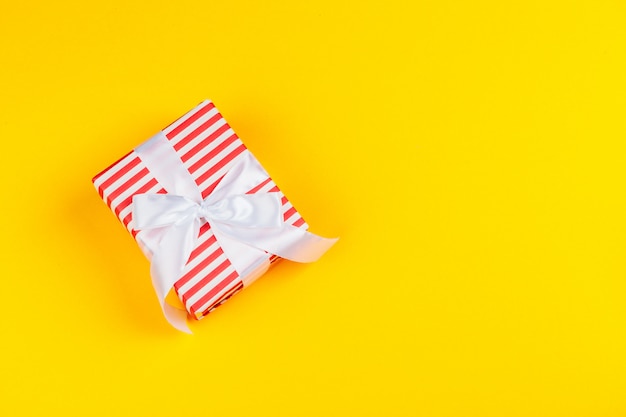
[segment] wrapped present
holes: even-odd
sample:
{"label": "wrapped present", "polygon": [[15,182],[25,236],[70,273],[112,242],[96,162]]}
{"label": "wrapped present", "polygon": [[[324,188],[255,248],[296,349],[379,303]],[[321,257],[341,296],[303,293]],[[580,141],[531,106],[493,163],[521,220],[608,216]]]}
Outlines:
{"label": "wrapped present", "polygon": [[[101,197],[138,243],[142,251],[151,262],[150,272],[157,297],[167,319],[177,329],[189,332],[186,322],[187,314],[196,319],[201,319],[264,273],[274,261],[284,258],[300,262],[316,261],[337,240],[319,237],[307,231],[308,225],[227,123],[211,101],[206,100],[93,178],[93,182]],[[174,307],[165,300],[173,289],[185,309]]]}

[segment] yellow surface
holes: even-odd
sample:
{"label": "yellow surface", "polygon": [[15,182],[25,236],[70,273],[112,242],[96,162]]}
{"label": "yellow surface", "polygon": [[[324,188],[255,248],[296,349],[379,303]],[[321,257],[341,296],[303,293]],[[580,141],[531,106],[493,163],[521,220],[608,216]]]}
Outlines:
{"label": "yellow surface", "polygon": [[[508,1],[264,2],[216,1],[9,2],[0,11],[0,109],[2,209],[0,415],[209,416],[626,416],[626,139],[626,4],[622,1]],[[147,261],[92,188],[90,177],[206,97],[212,100],[317,232],[342,239],[319,263],[304,266],[284,262],[202,322],[193,322],[193,337],[172,331],[162,317],[150,284]]]}

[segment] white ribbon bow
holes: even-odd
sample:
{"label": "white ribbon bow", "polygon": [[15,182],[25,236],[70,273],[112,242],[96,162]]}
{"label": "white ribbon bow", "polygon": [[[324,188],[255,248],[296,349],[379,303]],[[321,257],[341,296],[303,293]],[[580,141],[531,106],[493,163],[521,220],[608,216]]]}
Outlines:
{"label": "white ribbon bow", "polygon": [[238,255],[243,250],[260,252],[261,257],[268,252],[296,262],[314,262],[334,244],[337,239],[326,239],[284,222],[280,193],[243,194],[269,177],[253,156],[247,151],[238,157],[238,161],[221,180],[211,194],[204,201],[196,184],[165,136],[161,133],[134,150],[151,172],[170,194],[138,194],[133,197],[132,213],[135,230],[155,230],[153,236],[143,237],[144,242],[152,250],[151,277],[166,319],[180,331],[190,332],[186,323],[186,313],[165,303],[165,297],[179,278],[196,243],[203,220],[208,222],[216,239],[241,277],[248,273],[248,265],[238,263]]}

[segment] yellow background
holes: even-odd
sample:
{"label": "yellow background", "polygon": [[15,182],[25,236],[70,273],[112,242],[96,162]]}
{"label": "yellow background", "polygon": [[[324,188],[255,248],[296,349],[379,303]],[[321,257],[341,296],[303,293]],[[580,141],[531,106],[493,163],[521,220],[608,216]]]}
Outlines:
{"label": "yellow background", "polygon": [[[318,1],[314,2],[170,1],[5,2],[0,13],[0,185],[2,193],[0,415],[213,416],[626,416],[626,202],[624,186],[626,178],[626,4],[622,1]],[[148,263],[91,186],[92,176],[205,98],[212,100],[312,226],[313,232],[342,239],[320,262],[304,266],[284,262],[205,320],[193,323],[194,336],[173,332],[162,317],[148,277]]]}

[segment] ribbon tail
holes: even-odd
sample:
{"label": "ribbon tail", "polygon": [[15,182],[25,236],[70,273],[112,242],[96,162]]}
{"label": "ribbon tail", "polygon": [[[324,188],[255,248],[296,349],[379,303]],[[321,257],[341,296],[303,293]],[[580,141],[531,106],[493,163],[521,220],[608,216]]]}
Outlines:
{"label": "ribbon tail", "polygon": [[191,252],[200,227],[200,219],[189,217],[171,226],[162,238],[153,256],[150,271],[153,285],[157,294],[159,303],[168,322],[177,329],[187,333],[191,333],[186,323],[186,311],[175,308],[166,303],[165,299],[169,292],[180,277]]}
{"label": "ribbon tail", "polygon": [[178,330],[188,334],[193,334],[187,324],[187,313],[185,310],[181,310],[169,305],[164,300],[161,305],[163,313],[166,319],[172,326]]}
{"label": "ribbon tail", "polygon": [[187,312],[174,307],[168,304],[165,299],[167,295],[173,286],[177,278],[175,277],[169,277],[164,274],[159,269],[156,262],[152,261],[150,270],[153,286],[157,294],[158,301],[166,320],[176,329],[186,333],[191,334],[191,331],[187,324]]}
{"label": "ribbon tail", "polygon": [[[269,251],[283,258],[297,262],[307,263],[316,261],[336,243],[340,239],[336,238],[325,238],[314,234],[294,226],[289,225],[285,225],[275,251]],[[288,244],[284,243],[291,238],[292,242]]]}

